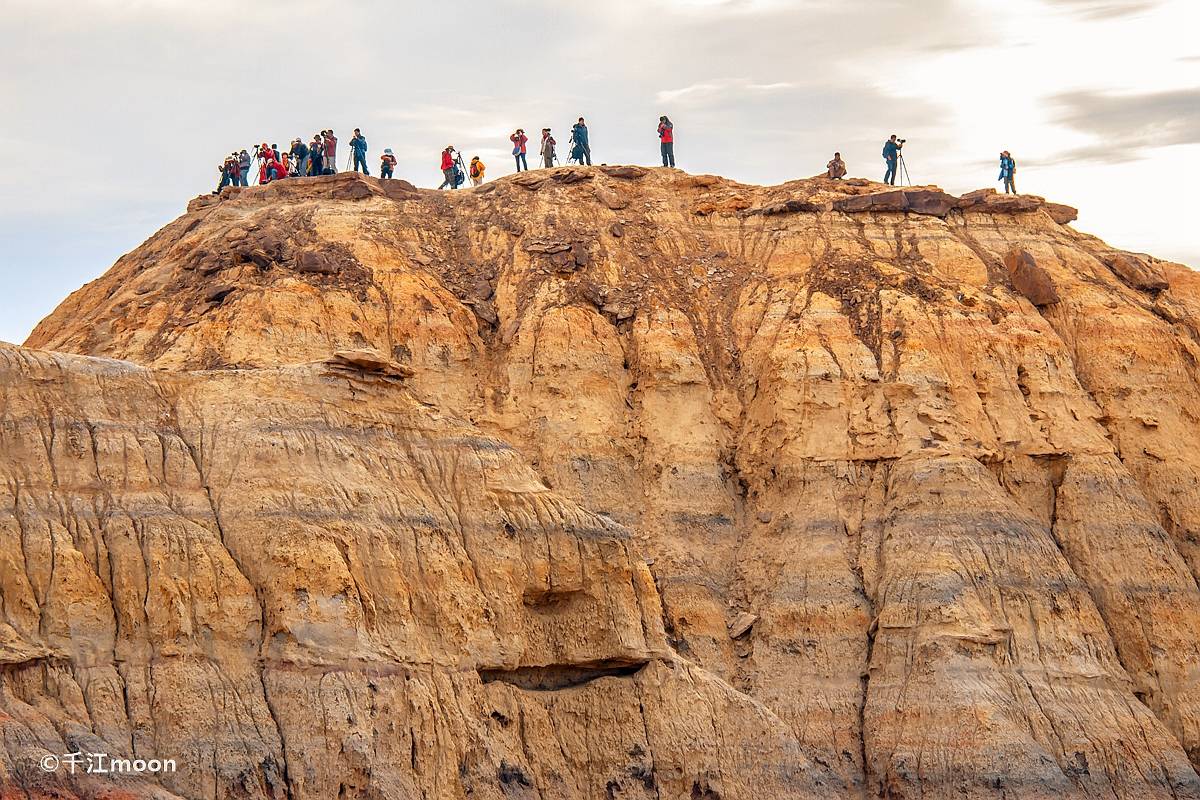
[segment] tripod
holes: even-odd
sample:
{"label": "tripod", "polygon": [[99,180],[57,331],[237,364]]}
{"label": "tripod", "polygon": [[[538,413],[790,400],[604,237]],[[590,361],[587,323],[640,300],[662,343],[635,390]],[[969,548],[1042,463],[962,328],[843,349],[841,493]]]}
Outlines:
{"label": "tripod", "polygon": [[449,188],[456,189],[466,184],[466,180],[468,176],[468,171],[465,166],[460,153],[456,152],[454,163],[455,167],[454,184]]}
{"label": "tripod", "polygon": [[902,152],[898,153],[898,166],[897,170],[899,174],[903,176],[904,186],[911,186],[912,184]]}

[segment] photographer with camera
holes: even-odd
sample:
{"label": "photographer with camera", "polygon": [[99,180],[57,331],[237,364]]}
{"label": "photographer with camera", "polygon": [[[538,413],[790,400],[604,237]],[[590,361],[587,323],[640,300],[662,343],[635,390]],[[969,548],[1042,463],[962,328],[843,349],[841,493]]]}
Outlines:
{"label": "photographer with camera", "polygon": [[251,171],[252,159],[247,150],[243,148],[240,152],[238,157],[239,177],[239,185],[245,187],[249,187],[249,175]]}
{"label": "photographer with camera", "polygon": [[1009,151],[1005,150],[1000,153],[1000,172],[998,180],[1004,181],[1004,189],[1006,194],[1017,194],[1015,186],[1015,178],[1016,164]]}
{"label": "photographer with camera", "polygon": [[826,177],[832,179],[842,179],[847,173],[847,169],[845,163],[842,158],[840,152],[835,152],[833,159],[828,162],[827,167]]}
{"label": "photographer with camera", "polygon": [[521,172],[523,165],[524,170],[528,171],[527,156],[527,146],[528,138],[522,128],[517,130],[509,137],[513,145],[512,153],[516,162],[516,171]]}
{"label": "photographer with camera", "polygon": [[898,161],[902,149],[906,141],[905,139],[898,139],[894,133],[883,146],[882,155],[887,165],[883,183],[891,185],[895,185]]}

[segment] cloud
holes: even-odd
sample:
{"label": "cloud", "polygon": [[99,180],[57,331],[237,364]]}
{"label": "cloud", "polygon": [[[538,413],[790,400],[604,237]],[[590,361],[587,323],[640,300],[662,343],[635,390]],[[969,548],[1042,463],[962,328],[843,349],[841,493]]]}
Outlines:
{"label": "cloud", "polygon": [[1105,20],[1136,15],[1150,10],[1160,4],[1154,0],[1045,0],[1049,5],[1088,20]]}
{"label": "cloud", "polygon": [[693,84],[679,89],[661,90],[656,93],[656,102],[663,104],[673,104],[679,106],[703,106],[719,103],[733,96],[747,97],[762,96],[786,91],[796,87],[792,82],[757,83],[745,78],[729,78]]}
{"label": "cloud", "polygon": [[1181,89],[1154,93],[1117,95],[1091,92],[1075,92],[1056,95],[1050,102],[1056,110],[1055,118],[1058,123],[1091,136],[1096,140],[1094,144],[1068,151],[1052,159],[1050,163],[1062,163],[1072,161],[1095,161],[1105,163],[1118,163],[1135,160],[1151,149],[1176,145],[1200,143],[1200,89]]}

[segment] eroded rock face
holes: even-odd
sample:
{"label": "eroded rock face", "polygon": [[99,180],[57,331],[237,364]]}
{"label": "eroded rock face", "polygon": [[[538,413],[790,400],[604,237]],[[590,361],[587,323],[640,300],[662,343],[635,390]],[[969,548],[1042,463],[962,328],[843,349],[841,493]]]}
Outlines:
{"label": "eroded rock face", "polygon": [[[1112,249],[1061,224],[1071,215],[1041,199],[813,179],[765,189],[666,170],[615,167],[531,172],[475,190],[441,194],[349,176],[288,182],[208,198],[66,301],[26,344],[90,357],[2,350],[0,469],[5,469],[5,640],[6,781],[33,781],[37,755],[74,741],[189,759],[186,774],[121,786],[136,797],[161,789],[186,797],[1166,797],[1200,798],[1200,454],[1192,400],[1200,382],[1200,281],[1186,267],[1148,261],[1168,286],[1140,286],[1111,263]],[[57,790],[87,796],[93,784],[59,778]],[[333,355],[367,351],[384,372]]]}

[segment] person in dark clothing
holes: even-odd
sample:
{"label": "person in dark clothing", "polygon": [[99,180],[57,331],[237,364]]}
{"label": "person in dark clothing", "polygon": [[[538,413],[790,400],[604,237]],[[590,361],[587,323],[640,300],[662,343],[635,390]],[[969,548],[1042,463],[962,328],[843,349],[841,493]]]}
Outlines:
{"label": "person in dark clothing", "polygon": [[217,194],[227,186],[238,186],[240,178],[240,171],[237,154],[233,154],[225,158],[223,164],[219,167],[222,177],[220,183],[214,194]]}
{"label": "person in dark clothing", "polygon": [[274,157],[275,161],[279,162],[281,159],[280,152],[277,144],[272,143],[270,147],[272,153]]}
{"label": "person in dark clothing", "polygon": [[584,118],[580,117],[577,122],[572,128],[572,135],[571,139],[574,145],[572,153],[578,152],[579,156],[576,160],[583,164],[585,161],[588,166],[592,165],[588,131]]}
{"label": "person in dark clothing", "polygon": [[1015,161],[1011,156],[1010,151],[1002,151],[1000,155],[1000,174],[998,180],[1002,180],[1004,183],[1005,194],[1018,194],[1015,185],[1015,174],[1016,168]]}
{"label": "person in dark clothing", "polygon": [[516,162],[516,169],[519,173],[523,168],[528,172],[527,155],[527,146],[528,138],[522,129],[517,129],[510,137],[513,147],[512,153]]}
{"label": "person in dark clothing", "polygon": [[316,134],[313,138],[309,145],[309,175],[318,176],[323,174],[324,164],[324,144],[321,134]]}
{"label": "person in dark clothing", "polygon": [[397,162],[395,157],[391,148],[385,148],[383,155],[381,157],[381,179],[389,179],[393,178],[394,168]]}
{"label": "person in dark clothing", "polygon": [[350,143],[353,153],[353,170],[358,173],[361,164],[363,174],[369,176],[369,172],[366,161],[367,145],[367,141],[361,133],[360,129],[355,128]]}
{"label": "person in dark clothing", "polygon": [[673,124],[666,115],[660,117],[658,128],[658,134],[660,138],[660,147],[663,167],[675,167],[675,163],[673,149]]}
{"label": "person in dark clothing", "polygon": [[308,175],[308,163],[309,149],[298,136],[293,142],[290,152],[293,160],[294,175],[302,177]]}
{"label": "person in dark clothing", "polygon": [[882,155],[887,165],[884,178],[884,184],[895,185],[896,174],[899,155],[904,143],[898,140],[894,133],[885,144],[882,151]]}
{"label": "person in dark clothing", "polygon": [[247,150],[243,149],[239,152],[238,160],[240,185],[243,187],[248,187],[249,176],[251,169],[252,160],[250,155]]}

